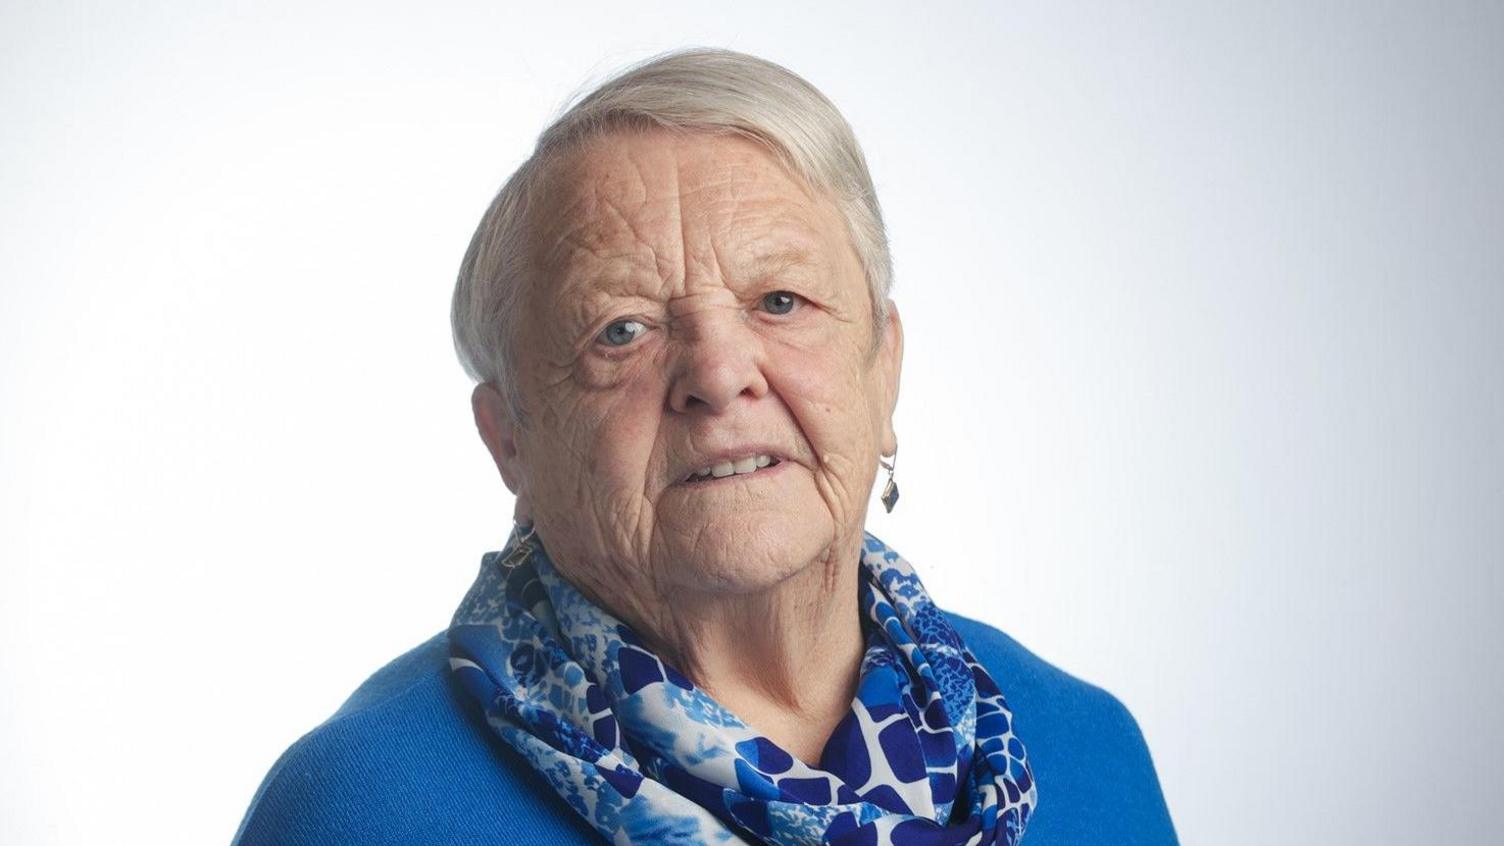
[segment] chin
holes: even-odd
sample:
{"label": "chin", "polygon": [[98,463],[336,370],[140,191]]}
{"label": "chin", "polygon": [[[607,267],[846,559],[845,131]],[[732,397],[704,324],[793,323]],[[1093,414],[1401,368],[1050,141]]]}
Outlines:
{"label": "chin", "polygon": [[674,572],[667,575],[672,583],[687,590],[732,594],[755,593],[772,588],[812,566],[820,566],[829,544],[830,531],[810,524],[807,513],[803,519],[788,513],[740,513],[711,519],[683,537],[691,541],[691,549],[674,549],[670,545],[668,561],[674,562]]}

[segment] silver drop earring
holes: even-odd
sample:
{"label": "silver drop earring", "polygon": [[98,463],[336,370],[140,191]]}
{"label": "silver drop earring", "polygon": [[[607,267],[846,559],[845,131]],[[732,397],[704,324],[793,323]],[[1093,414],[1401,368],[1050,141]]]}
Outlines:
{"label": "silver drop earring", "polygon": [[502,559],[499,566],[504,570],[509,570],[521,564],[531,556],[535,548],[535,541],[536,537],[535,524],[530,523],[525,526],[521,524],[515,524],[513,534],[512,547]]}
{"label": "silver drop earring", "polygon": [[887,513],[891,513],[899,497],[899,491],[894,479],[894,467],[896,463],[896,449],[892,462],[884,461],[880,455],[879,462],[889,473],[881,497]]}

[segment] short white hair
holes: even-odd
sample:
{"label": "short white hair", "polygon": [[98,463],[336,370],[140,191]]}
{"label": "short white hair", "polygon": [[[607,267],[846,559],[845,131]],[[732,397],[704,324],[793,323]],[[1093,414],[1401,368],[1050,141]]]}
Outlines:
{"label": "short white hair", "polygon": [[880,342],[892,277],[891,259],[879,204],[863,153],[851,128],[835,106],[810,83],[780,65],[750,55],[723,49],[696,48],[665,53],[622,71],[573,103],[540,135],[532,155],[510,177],[485,212],[464,256],[453,295],[451,318],[456,351],[466,372],[478,382],[497,382],[520,422],[522,413],[513,358],[517,299],[530,269],[533,226],[528,215],[539,175],[549,161],[588,140],[615,130],[659,127],[679,131],[740,136],[765,146],[782,164],[832,200],[845,221],[870,289],[874,327],[874,346]]}

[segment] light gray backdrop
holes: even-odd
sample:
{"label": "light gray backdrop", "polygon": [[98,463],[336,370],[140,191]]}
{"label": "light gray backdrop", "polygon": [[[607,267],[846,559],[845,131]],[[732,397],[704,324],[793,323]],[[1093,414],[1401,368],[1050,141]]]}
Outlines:
{"label": "light gray backdrop", "polygon": [[1136,713],[1152,748],[1174,818],[1187,843],[1496,843],[1501,741],[1500,549],[1504,549],[1504,341],[1504,14],[1499,3],[1239,3],[749,4],[503,3],[77,4],[6,3],[0,22],[0,839],[7,843],[224,843],[272,760],[383,662],[442,628],[480,559],[505,536],[510,506],[475,434],[445,318],[452,277],[482,208],[552,113],[577,86],[667,47],[713,43],[761,54],[804,74],[843,107],[865,144],[890,224],[909,345],[898,418],[902,504],[869,527],[914,560],[941,603],[1004,628],[1047,659],[1114,692]]}

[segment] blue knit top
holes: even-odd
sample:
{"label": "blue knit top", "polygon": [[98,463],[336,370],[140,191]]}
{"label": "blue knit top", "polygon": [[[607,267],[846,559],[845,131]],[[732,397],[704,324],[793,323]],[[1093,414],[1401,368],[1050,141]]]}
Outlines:
{"label": "blue knit top", "polygon": [[[238,846],[374,844],[600,844],[605,841],[488,727],[478,709],[457,688],[448,668],[446,634],[440,634],[384,667],[363,684],[333,716],[292,745],[273,766],[254,797],[236,836]],[[1003,690],[1013,711],[1016,731],[1026,741],[1040,799],[1023,840],[1026,846],[1109,844],[1174,844],[1177,840],[1148,750],[1135,720],[1116,698],[1051,666],[996,629],[964,617],[947,615],[959,635]]]}

